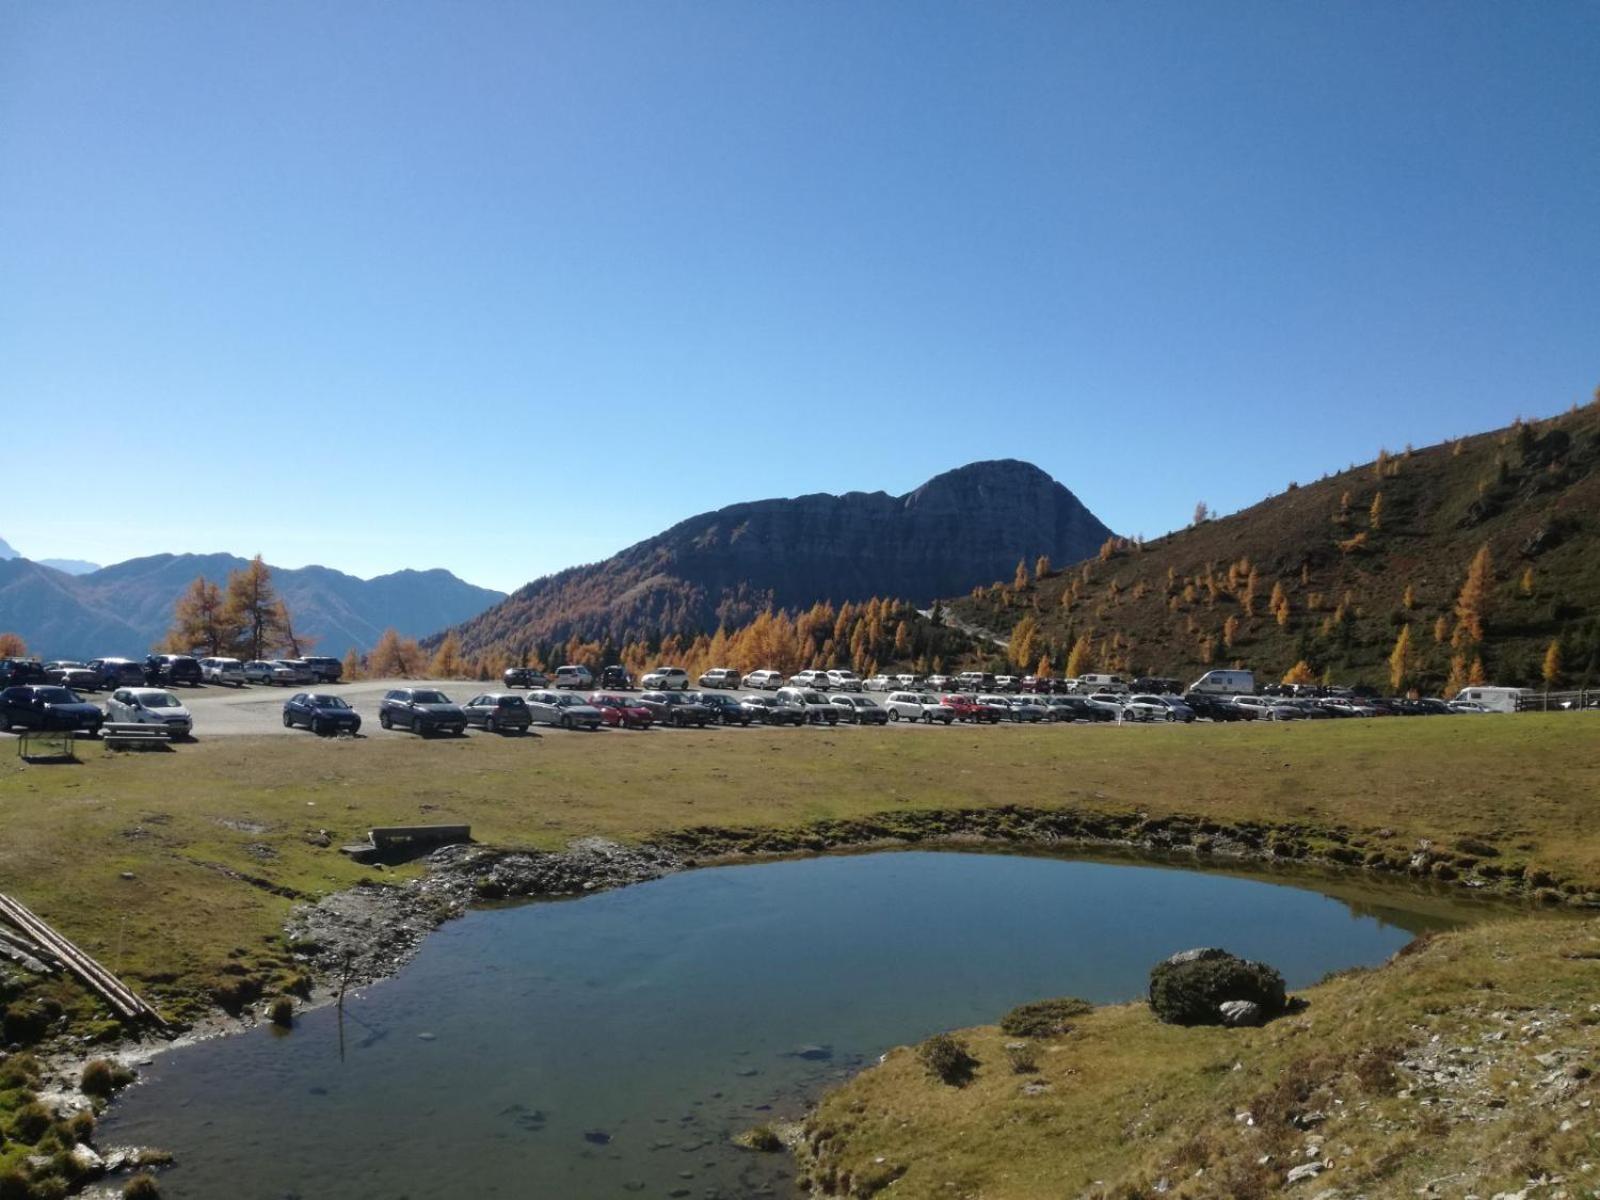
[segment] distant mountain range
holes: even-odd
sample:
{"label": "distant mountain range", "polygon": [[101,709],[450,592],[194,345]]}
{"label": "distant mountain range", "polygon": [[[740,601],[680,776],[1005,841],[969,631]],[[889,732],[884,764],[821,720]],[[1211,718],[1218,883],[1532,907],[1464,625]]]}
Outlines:
{"label": "distant mountain range", "polygon": [[768,607],[796,609],[827,599],[838,603],[888,595],[925,603],[1013,575],[1018,560],[1071,562],[1093,554],[1112,532],[1067,489],[1036,466],[1015,460],[977,462],[937,476],[905,496],[858,492],[747,502],[693,517],[602,562],[570,569],[532,582],[456,629],[468,653],[496,649],[517,655],[534,646],[577,638],[618,643],[667,634],[690,635],[743,624]]}
{"label": "distant mountain range", "polygon": [[[101,565],[84,560],[48,558],[37,560],[40,564],[71,575],[83,575],[99,569]],[[5,539],[0,539],[0,562],[22,557]]]}
{"label": "distant mountain range", "polygon": [[[176,600],[198,575],[222,583],[230,571],[247,566],[245,559],[225,554],[166,554],[134,559],[76,575],[14,555],[0,556],[0,631],[19,633],[34,652],[52,657],[141,656],[166,634]],[[293,614],[297,632],[315,637],[318,653],[342,655],[349,649],[369,649],[388,626],[414,638],[459,622],[504,598],[501,592],[468,584],[444,570],[402,571],[366,580],[318,565],[296,569],[273,568],[274,583]],[[0,555],[11,548],[0,541]]]}

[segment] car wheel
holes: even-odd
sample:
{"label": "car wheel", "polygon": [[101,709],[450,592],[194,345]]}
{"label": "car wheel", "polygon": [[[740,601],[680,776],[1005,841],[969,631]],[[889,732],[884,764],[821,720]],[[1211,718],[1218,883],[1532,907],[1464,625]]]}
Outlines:
{"label": "car wheel", "polygon": [[900,720],[900,714],[898,709],[889,709],[888,718],[890,721],[897,722]]}
{"label": "car wheel", "polygon": [[572,727],[570,716],[563,714],[558,722],[563,729],[571,729]]}
{"label": "car wheel", "polygon": [[291,716],[288,712],[284,712],[282,718],[283,724],[285,728],[293,728],[293,721]]}
{"label": "car wheel", "polygon": [[484,727],[486,732],[491,733],[497,733],[499,729],[497,719],[491,716],[485,718],[485,722]]}
{"label": "car wheel", "polygon": [[326,724],[320,719],[314,718],[309,727],[311,732],[317,736],[326,736],[328,732]]}
{"label": "car wheel", "polygon": [[381,728],[385,730],[389,730],[393,727],[390,716],[387,711],[380,712],[379,721]]}

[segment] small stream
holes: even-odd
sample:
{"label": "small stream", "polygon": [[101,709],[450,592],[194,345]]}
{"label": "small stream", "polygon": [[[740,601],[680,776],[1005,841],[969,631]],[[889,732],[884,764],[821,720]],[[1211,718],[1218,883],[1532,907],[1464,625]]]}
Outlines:
{"label": "small stream", "polygon": [[458,1196],[566,1200],[624,1196],[722,1198],[793,1194],[788,1160],[731,1147],[730,1135],[769,1120],[799,1116],[809,1101],[889,1048],[952,1027],[991,1022],[1020,1001],[1067,993],[1106,1003],[1140,996],[1153,962],[1183,947],[1214,944],[1277,965],[1292,987],[1305,987],[1333,969],[1381,962],[1419,931],[1460,923],[1471,911],[1400,890],[1343,902],[1305,886],[1160,866],[1000,854],[913,851],[854,855],[703,869],[580,899],[477,911],[436,931],[398,977],[347,999],[342,1020],[333,1008],[306,1013],[289,1035],[264,1028],[159,1055],[101,1124],[100,1144],[151,1144],[175,1151],[179,1165],[162,1176],[163,1195],[184,1200],[400,1200]]}

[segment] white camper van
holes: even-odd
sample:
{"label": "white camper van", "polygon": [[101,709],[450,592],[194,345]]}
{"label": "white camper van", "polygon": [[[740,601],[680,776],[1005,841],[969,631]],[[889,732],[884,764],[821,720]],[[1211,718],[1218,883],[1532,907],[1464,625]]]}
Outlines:
{"label": "white camper van", "polygon": [[1492,686],[1475,686],[1462,689],[1450,703],[1468,703],[1480,705],[1493,712],[1514,713],[1518,711],[1518,699],[1526,689],[1510,687]]}
{"label": "white camper van", "polygon": [[1248,670],[1211,670],[1189,686],[1188,691],[1203,694],[1215,694],[1227,696],[1255,694],[1256,688],[1253,672]]}

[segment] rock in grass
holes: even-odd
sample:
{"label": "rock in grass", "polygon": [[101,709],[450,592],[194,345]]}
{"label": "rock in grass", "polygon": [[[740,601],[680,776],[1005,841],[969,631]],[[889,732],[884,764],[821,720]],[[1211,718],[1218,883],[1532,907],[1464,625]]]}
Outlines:
{"label": "rock in grass", "polygon": [[1222,1025],[1235,1028],[1260,1026],[1265,1022],[1265,1015],[1260,1005],[1251,1000],[1228,1000],[1219,1005]]}
{"label": "rock in grass", "polygon": [[[1169,1024],[1192,1025],[1225,1023],[1222,1005],[1232,1001],[1246,1001],[1256,1006],[1261,1021],[1282,1013],[1286,1003],[1286,988],[1281,974],[1266,964],[1248,961],[1215,947],[1185,951],[1157,964],[1150,973],[1149,1004],[1159,1020]],[[1243,1017],[1249,1010],[1236,1010]]]}

